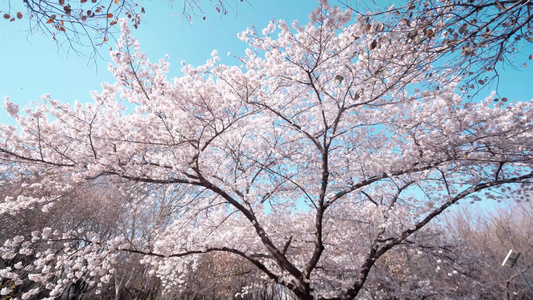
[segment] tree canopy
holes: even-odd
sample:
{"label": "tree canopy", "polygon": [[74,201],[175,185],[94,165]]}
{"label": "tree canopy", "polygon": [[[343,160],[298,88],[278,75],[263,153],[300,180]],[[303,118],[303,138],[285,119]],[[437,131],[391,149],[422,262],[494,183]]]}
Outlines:
{"label": "tree canopy", "polygon": [[[395,14],[381,19],[356,14],[321,1],[307,24],[274,20],[260,32],[250,28],[238,36],[249,45],[238,66],[222,65],[216,49],[203,66],[184,65],[180,77],[168,78],[168,61],[150,62],[124,20],[117,50],[111,52],[116,83],[103,83],[101,92],[93,92],[93,103],[63,103],[45,96],[43,102],[22,110],[7,99],[4,106],[19,126],[0,125],[1,173],[27,187],[0,202],[0,213],[14,215],[38,209],[49,211],[66,195],[87,184],[106,183],[127,195],[106,198],[132,215],[139,208],[152,209],[149,232],[137,232],[130,223],[122,234],[101,234],[92,228],[44,228],[9,238],[0,249],[3,259],[20,258],[19,264],[0,269],[0,276],[11,283],[1,293],[25,299],[40,296],[58,297],[80,282],[99,290],[113,279],[117,260],[125,253],[139,256],[138,262],[161,281],[165,294],[183,290],[188,277],[203,258],[223,254],[245,261],[258,272],[261,281],[284,287],[299,299],[352,299],[367,292],[364,288],[375,266],[390,260],[395,250],[427,245],[431,230],[424,230],[431,221],[460,201],[529,197],[532,180],[533,114],[531,101],[497,101],[495,92],[480,101],[471,101],[462,86],[467,79],[464,70],[443,66],[441,53],[451,53],[446,22],[437,22],[427,29],[424,17],[398,22]],[[421,280],[412,283],[410,290],[433,289]],[[424,29],[423,34],[405,29],[413,26]],[[428,19],[439,10],[422,11]],[[132,185],[139,193],[126,193]],[[93,201],[90,195],[80,201]]]}

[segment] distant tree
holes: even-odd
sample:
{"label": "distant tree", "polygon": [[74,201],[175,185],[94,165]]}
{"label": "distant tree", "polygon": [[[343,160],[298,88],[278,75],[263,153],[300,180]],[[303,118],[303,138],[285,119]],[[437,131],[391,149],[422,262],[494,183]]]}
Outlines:
{"label": "distant tree", "polygon": [[472,266],[476,271],[474,275],[470,277],[481,293],[479,298],[520,299],[531,299],[531,295],[516,269],[503,267],[502,262],[510,249],[521,253],[518,264],[522,272],[526,274],[533,274],[533,265],[532,261],[533,251],[533,206],[529,202],[513,203],[507,207],[501,206],[490,213],[483,213],[475,212],[470,209],[464,209],[445,218],[446,222],[446,238],[459,246],[465,262],[470,261]]}
{"label": "distant tree", "polygon": [[[533,108],[530,102],[495,102],[494,93],[479,102],[468,101],[458,90],[462,71],[434,68],[431,63],[439,63],[432,50],[441,43],[430,34],[413,36],[409,31],[384,30],[391,25],[356,16],[324,1],[310,15],[309,25],[274,20],[261,33],[250,29],[239,35],[250,46],[238,67],[220,64],[217,52],[201,67],[184,66],[182,77],[167,79],[168,61],[150,62],[124,22],[117,50],[111,53],[115,65],[111,70],[118,81],[112,84],[104,83],[102,92],[93,94],[94,103],[70,105],[48,98],[21,113],[17,105],[6,100],[5,108],[20,126],[0,125],[1,172],[20,179],[35,173],[46,173],[46,196],[28,190],[0,204],[1,212],[15,215],[43,203],[53,203],[57,196],[79,185],[101,180],[150,185],[155,192],[125,202],[121,197],[113,198],[115,206],[134,212],[135,203],[158,208],[169,199],[175,199],[166,222],[150,228],[150,236],[139,233],[111,238],[87,232],[41,230],[29,240],[16,237],[6,242],[0,251],[7,257],[33,254],[44,258],[30,269],[0,269],[2,278],[14,278],[28,271],[27,278],[52,297],[59,297],[71,283],[81,279],[100,290],[112,279],[117,258],[124,253],[136,254],[153,275],[160,279],[165,293],[181,292],[188,276],[207,254],[224,253],[246,261],[262,273],[262,283],[281,285],[299,299],[353,299],[372,285],[373,271],[382,268],[403,281],[404,275],[393,270],[392,257],[409,258],[402,253],[415,239],[431,221],[459,201],[520,197],[529,191],[532,182]],[[47,245],[50,240],[63,243],[61,249],[36,249],[33,244]],[[13,287],[6,286],[1,293],[11,294]],[[426,289],[440,291],[430,281]],[[23,297],[36,296],[30,290]]]}

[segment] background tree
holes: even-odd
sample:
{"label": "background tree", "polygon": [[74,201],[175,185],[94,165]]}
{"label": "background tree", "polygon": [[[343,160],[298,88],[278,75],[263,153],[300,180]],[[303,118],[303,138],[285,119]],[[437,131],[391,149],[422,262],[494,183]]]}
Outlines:
{"label": "background tree", "polygon": [[[483,214],[468,209],[464,209],[449,216],[446,220],[447,239],[461,246],[461,252],[470,260],[477,271],[474,280],[486,298],[517,299],[530,299],[531,295],[517,271],[509,268],[500,268],[503,259],[510,249],[521,252],[519,267],[525,274],[532,274],[531,256],[532,252],[532,235],[531,231],[532,213],[532,207],[529,198],[525,201],[506,206],[500,206],[492,212]],[[493,270],[500,270],[498,273]]]}
{"label": "background tree", "polygon": [[[48,195],[25,194],[3,201],[1,208],[12,215],[41,203],[53,202],[57,195],[86,182],[101,180],[147,184],[172,194],[185,188],[164,226],[155,226],[148,237],[136,234],[108,239],[90,232],[37,232],[33,242],[12,238],[1,248],[5,256],[27,255],[33,243],[51,240],[63,243],[58,263],[52,271],[47,265],[50,249],[38,251],[43,258],[27,277],[54,298],[79,278],[100,290],[111,280],[118,255],[124,251],[142,256],[141,263],[160,279],[166,294],[184,290],[185,278],[205,254],[223,253],[243,259],[263,273],[263,281],[283,286],[300,299],[355,299],[379,265],[409,245],[421,230],[455,203],[469,199],[519,197],[528,192],[533,174],[531,168],[533,112],[530,102],[494,103],[494,94],[479,102],[467,101],[455,91],[462,77],[450,70],[431,67],[438,41],[421,36],[411,37],[409,32],[384,30],[386,25],[342,10],[322,1],[306,25],[274,20],[260,33],[250,28],[239,36],[250,45],[240,67],[220,64],[217,52],[201,67],[184,66],[181,77],[167,80],[168,62],[151,63],[124,23],[117,50],[111,53],[116,66],[110,68],[118,82],[104,85],[102,92],[93,94],[94,103],[69,105],[49,98],[20,114],[18,106],[6,100],[5,107],[21,128],[3,125],[0,130],[0,150],[4,163],[2,171],[15,179],[46,170]],[[3,269],[3,278],[17,277],[23,271]],[[167,195],[151,193],[160,201],[166,201]],[[387,272],[401,279],[389,263]],[[119,197],[115,205],[128,207]]]}

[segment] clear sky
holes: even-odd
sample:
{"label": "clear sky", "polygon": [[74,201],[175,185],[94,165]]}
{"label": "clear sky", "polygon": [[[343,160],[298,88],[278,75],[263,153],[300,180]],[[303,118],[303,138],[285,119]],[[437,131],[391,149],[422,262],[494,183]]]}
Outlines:
{"label": "clear sky", "polygon": [[[318,5],[318,0],[269,0],[227,1],[231,4],[239,3],[237,7],[221,19],[213,7],[205,6],[206,20],[197,19],[192,25],[181,19],[181,0],[173,0],[173,9],[166,0],[156,1],[139,1],[146,9],[141,26],[137,30],[133,29],[133,34],[139,39],[142,49],[153,62],[169,54],[171,63],[170,76],[179,76],[181,67],[180,61],[185,60],[188,64],[199,65],[209,58],[212,50],[216,48],[224,63],[229,64],[238,63],[236,58],[224,56],[228,51],[237,56],[244,54],[246,44],[236,37],[238,33],[253,25],[260,30],[273,18],[287,20],[289,24],[296,18],[302,23],[308,22],[308,13]],[[44,94],[50,94],[52,98],[71,102],[78,99],[82,102],[92,101],[88,93],[93,90],[99,90],[101,82],[113,82],[113,78],[107,70],[108,58],[107,49],[114,45],[112,40],[102,47],[101,52],[104,59],[100,59],[96,65],[85,57],[79,57],[73,53],[68,54],[64,49],[59,49],[49,36],[43,36],[38,34],[28,35],[28,25],[24,19],[11,22],[1,19],[0,24],[0,99],[7,95],[14,102],[24,106],[30,102],[38,99]],[[531,87],[533,78],[533,60],[530,68],[521,67],[518,71],[508,68],[503,71],[500,86],[501,97],[519,100],[529,100],[533,98]],[[4,111],[0,108],[0,123],[13,123]],[[207,4],[211,1],[200,1]],[[333,5],[335,0],[330,0]]]}

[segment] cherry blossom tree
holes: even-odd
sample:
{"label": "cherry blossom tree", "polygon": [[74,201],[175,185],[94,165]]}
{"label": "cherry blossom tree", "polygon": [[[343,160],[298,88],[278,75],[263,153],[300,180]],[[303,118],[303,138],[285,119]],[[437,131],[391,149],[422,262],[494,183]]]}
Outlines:
{"label": "cherry blossom tree", "polygon": [[[181,77],[168,78],[169,63],[163,59],[154,64],[147,58],[124,22],[117,50],[110,53],[115,65],[109,66],[117,82],[102,84],[102,91],[92,93],[94,103],[62,103],[47,96],[23,112],[6,98],[5,108],[20,126],[0,126],[0,149],[3,173],[15,178],[45,174],[46,196],[27,190],[0,203],[0,212],[14,215],[39,207],[53,206],[56,198],[81,184],[97,180],[134,182],[160,188],[138,202],[148,207],[186,187],[162,225],[154,228],[149,240],[142,236],[105,238],[88,231],[53,231],[48,228],[8,240],[1,249],[2,257],[34,255],[40,258],[30,265],[4,268],[0,275],[21,286],[23,276],[38,286],[20,295],[25,300],[45,291],[50,298],[57,297],[79,279],[99,289],[112,280],[117,257],[124,252],[141,256],[151,275],[159,278],[167,294],[184,288],[188,272],[195,269],[204,254],[224,253],[246,261],[262,274],[262,281],[285,287],[298,299],[353,299],[361,293],[374,267],[391,260],[396,250],[413,244],[415,238],[432,220],[458,202],[527,195],[531,181],[532,102],[495,102],[493,93],[483,100],[469,101],[459,89],[463,76],[454,70],[432,67],[436,57],[428,50],[440,47],[442,38],[388,29],[400,24],[355,16],[324,1],[310,14],[310,23],[272,21],[261,33],[250,29],[239,35],[250,46],[237,66],[222,64],[216,50],[203,66],[195,67],[184,64]],[[2,293],[9,296],[13,288],[4,286]],[[118,197],[116,206],[126,205]]]}
{"label": "cherry blossom tree", "polygon": [[[121,185],[98,180],[80,185],[54,199],[54,206],[44,205],[14,215],[9,213],[0,215],[0,243],[7,247],[12,242],[34,235],[39,231],[50,232],[70,232],[79,236],[85,232],[90,232],[101,239],[123,238],[129,240],[140,237],[149,242],[152,229],[164,223],[174,197],[170,196],[164,197],[164,201],[144,201],[153,204],[145,209],[139,204],[140,200],[147,198],[146,187],[141,188],[136,184]],[[113,297],[123,299],[129,295],[136,299],[140,299],[145,295],[157,293],[159,288],[159,280],[142,275],[148,272],[146,266],[138,263],[139,259],[137,255],[122,255],[118,256],[114,265],[114,281],[102,287],[98,292],[109,298]],[[34,195],[47,194],[46,187],[41,184],[44,178],[27,176],[18,180],[10,177],[1,183],[0,202],[23,193],[24,190],[31,190]],[[42,258],[39,254],[28,253],[28,255],[9,255],[0,257],[0,269],[16,269],[39,263]],[[83,280],[76,280],[66,287],[62,294],[68,299],[78,299],[95,296],[96,289]],[[13,298],[19,298],[25,291],[39,287],[26,278],[28,274],[23,272],[18,278],[22,284],[13,289],[9,295]],[[65,246],[62,240],[47,239],[46,243],[36,243],[32,245],[33,253],[50,249],[61,252]],[[0,290],[5,287],[13,287],[13,278],[3,277],[0,281]],[[36,289],[34,297],[41,298],[48,294]],[[78,245],[73,245],[76,251],[82,251],[86,247],[78,241]],[[120,206],[116,205],[117,201],[123,202]],[[58,259],[52,258],[55,264]]]}

